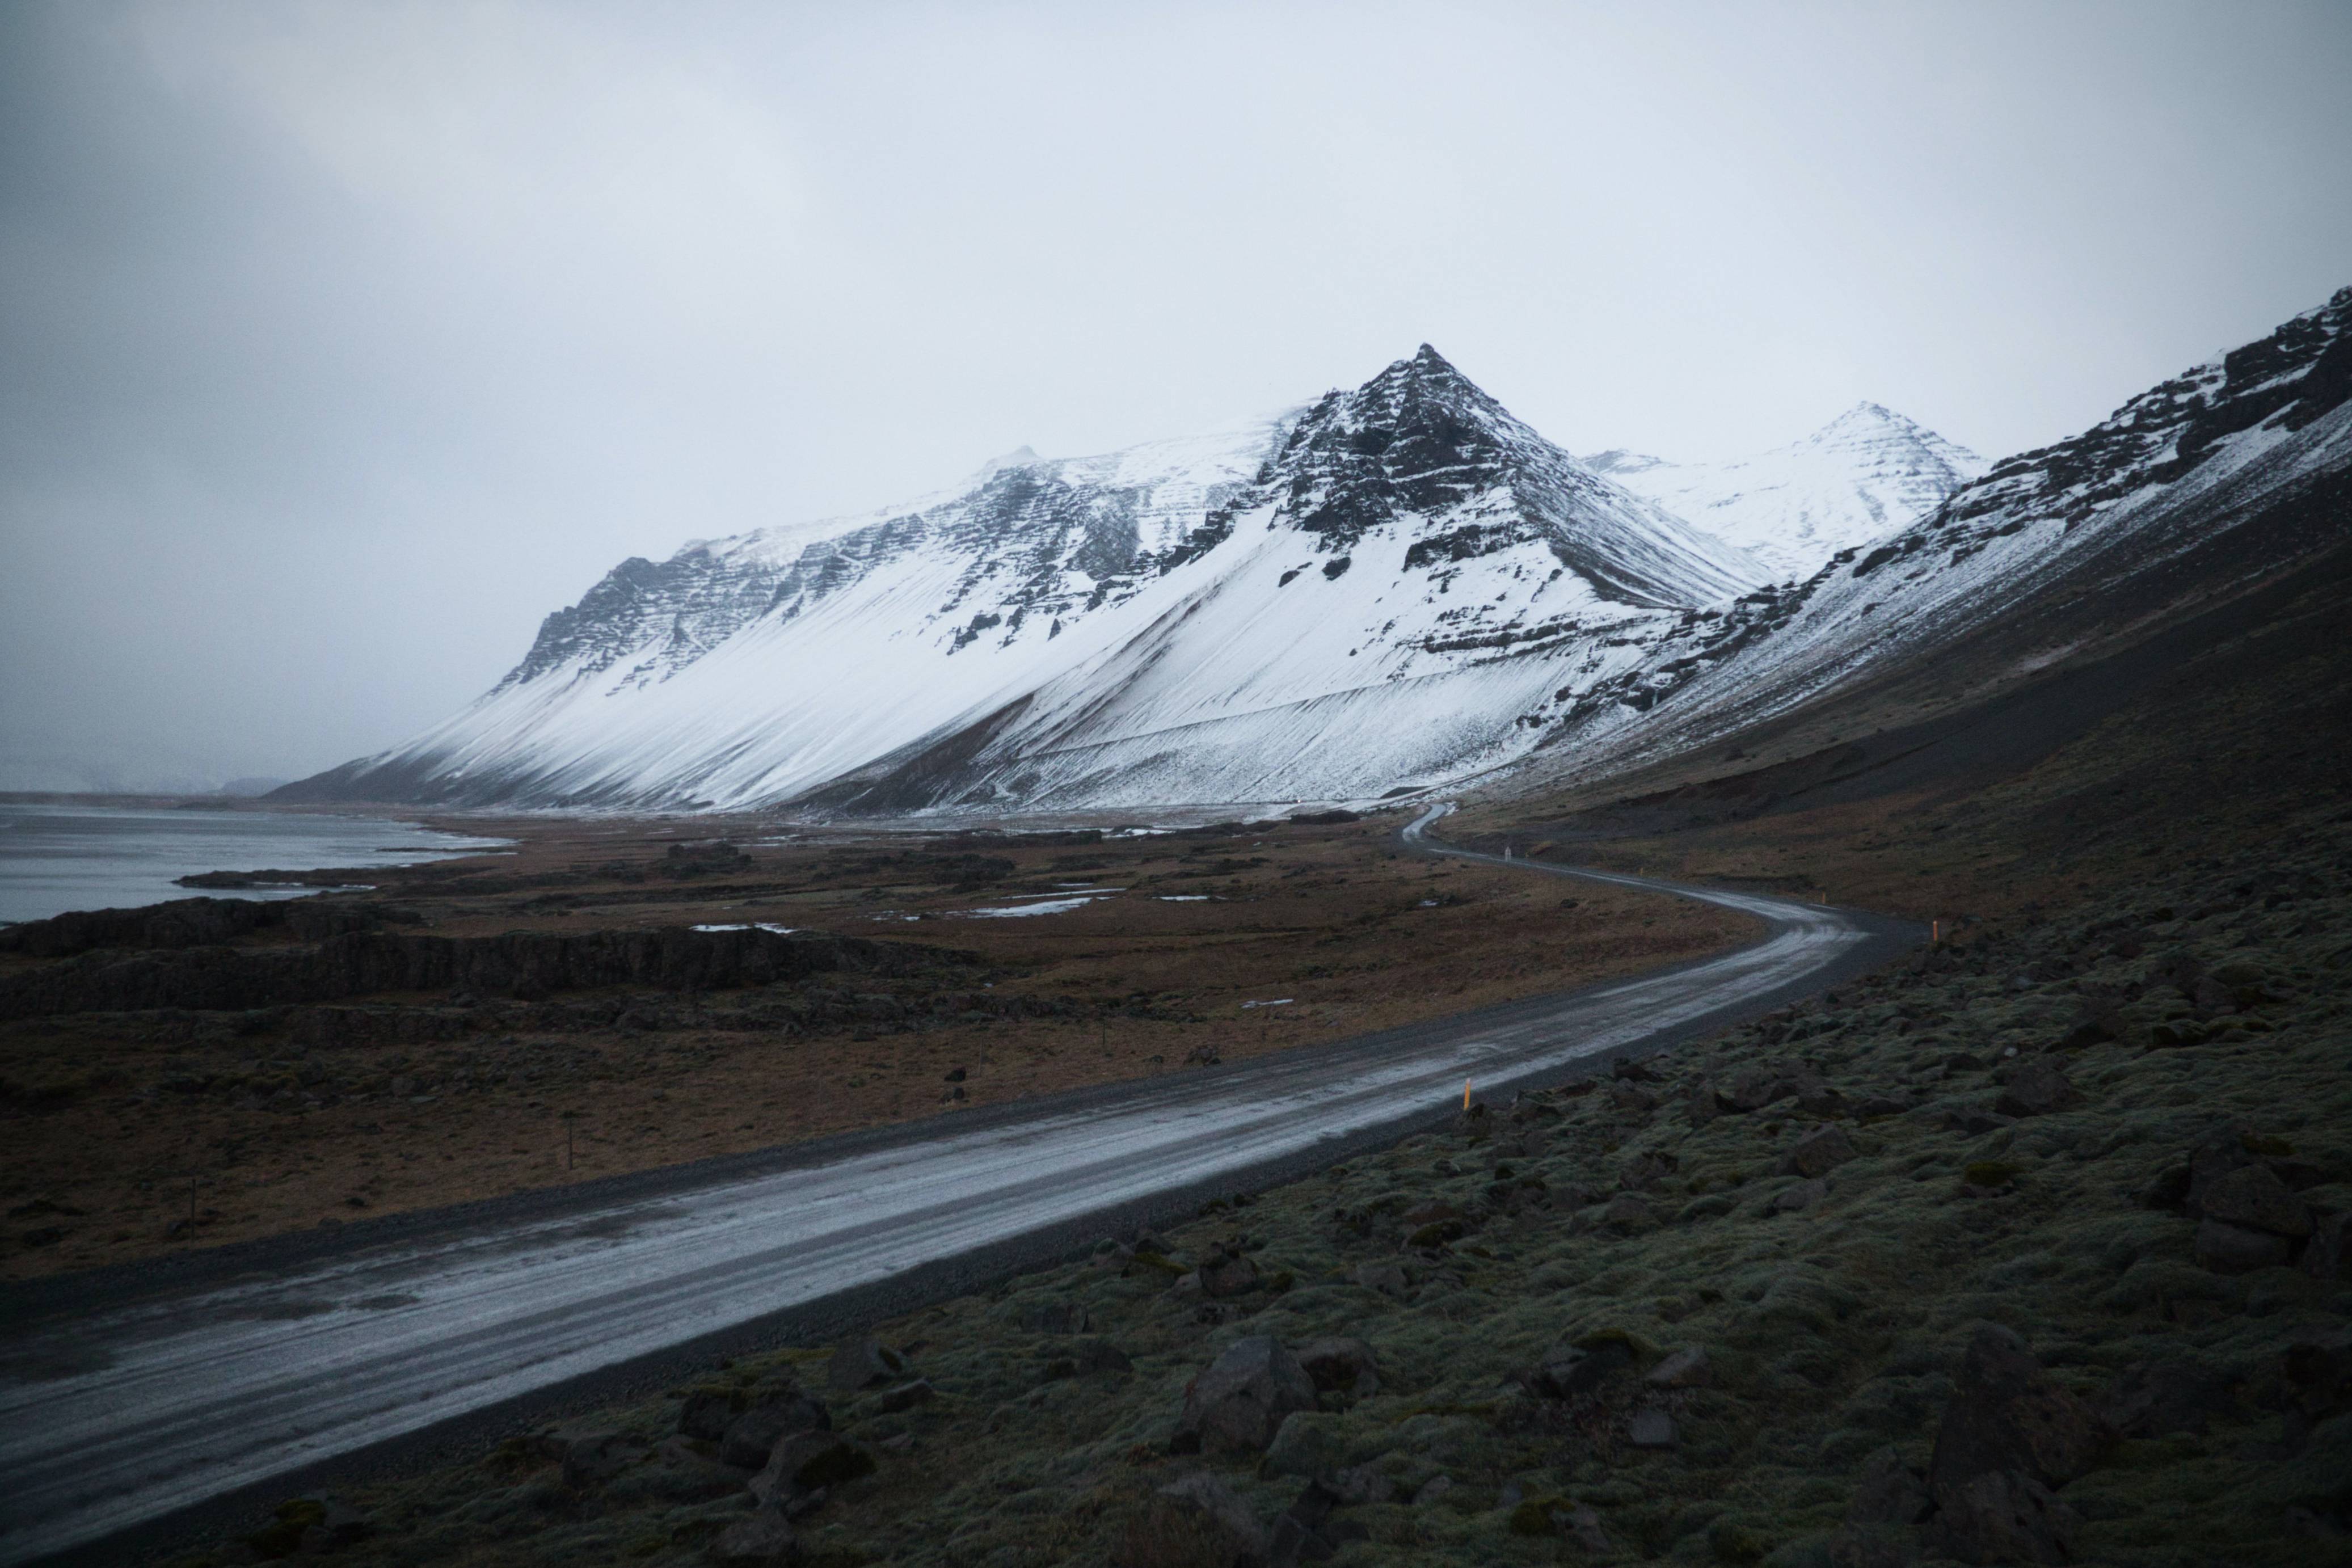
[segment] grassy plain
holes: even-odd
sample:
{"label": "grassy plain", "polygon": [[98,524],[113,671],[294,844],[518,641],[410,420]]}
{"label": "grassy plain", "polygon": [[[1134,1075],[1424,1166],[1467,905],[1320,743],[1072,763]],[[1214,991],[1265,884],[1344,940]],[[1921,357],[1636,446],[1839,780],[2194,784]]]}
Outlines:
{"label": "grassy plain", "polygon": [[[1183,1070],[1199,1052],[1235,1060],[1650,968],[1742,940],[1748,922],[1718,910],[1398,854],[1391,821],[1210,829],[1146,836],[796,833],[754,819],[635,821],[521,819],[463,825],[515,837],[518,852],[385,873],[350,901],[389,907],[416,923],[391,928],[451,937],[755,923],[917,944],[940,955],[904,974],[822,974],[793,985],[689,994],[620,986],[541,998],[412,993],[243,1009],[68,1013],[0,1021],[4,1276],[26,1277],[694,1160],[1087,1085]],[[296,944],[274,928],[238,939],[244,952]],[[0,982],[40,968],[37,959],[0,954]]]}

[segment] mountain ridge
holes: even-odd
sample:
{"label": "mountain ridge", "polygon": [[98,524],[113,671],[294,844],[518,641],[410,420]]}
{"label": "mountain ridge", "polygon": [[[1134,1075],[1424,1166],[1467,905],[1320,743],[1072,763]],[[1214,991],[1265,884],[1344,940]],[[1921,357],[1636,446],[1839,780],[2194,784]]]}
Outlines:
{"label": "mountain ridge", "polygon": [[[2277,531],[2231,531],[2299,483],[2345,461],[2338,408],[2352,387],[2351,289],[2269,335],[2138,395],[2090,431],[1990,466],[1880,405],[1863,403],[1798,442],[1731,466],[1770,480],[1747,498],[1749,523],[1797,496],[1844,498],[1761,552],[1728,542],[1633,487],[1693,489],[1696,468],[1613,452],[1582,461],[1523,424],[1427,343],[1357,387],[1225,432],[1071,460],[1008,453],[956,489],[804,541],[764,531],[688,546],[667,563],[625,562],[573,606],[550,616],[530,653],[483,700],[415,742],[289,787],[280,797],[572,806],[762,807],[889,813],[1367,799],[1481,780],[1571,781],[1654,763],[1959,645],[2019,605],[2074,595],[2043,630],[2092,624],[2153,582],[2163,561],[2196,557],[2215,593],[2298,546]],[[1785,563],[1843,540],[1801,578]],[[1887,529],[1876,524],[1931,493],[1935,504]]]}

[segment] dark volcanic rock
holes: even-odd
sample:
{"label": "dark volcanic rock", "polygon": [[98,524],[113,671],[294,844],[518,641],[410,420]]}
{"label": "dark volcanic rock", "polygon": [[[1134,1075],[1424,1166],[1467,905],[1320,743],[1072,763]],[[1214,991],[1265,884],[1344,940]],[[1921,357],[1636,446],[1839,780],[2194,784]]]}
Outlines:
{"label": "dark volcanic rock", "polygon": [[2050,1377],[2013,1332],[1989,1325],[1979,1330],[1967,1351],[1955,1395],[1938,1430],[1928,1477],[1937,1488],[1995,1469],[2018,1469],[2050,1486],[2059,1486],[2083,1473],[2107,1446],[2112,1436],[2093,1410]]}
{"label": "dark volcanic rock", "polygon": [[1925,1479],[1903,1461],[1897,1450],[1891,1446],[1877,1450],[1864,1463],[1846,1517],[1849,1523],[1866,1525],[1914,1525],[1925,1520],[1933,1510],[1934,1502]]}
{"label": "dark volcanic rock", "polygon": [[1842,1129],[1832,1124],[1825,1124],[1815,1129],[1799,1141],[1784,1159],[1781,1168],[1784,1173],[1809,1178],[1819,1177],[1856,1157],[1856,1152],[1850,1139]]}
{"label": "dark volcanic rock", "polygon": [[2347,1265],[2352,1263],[2352,1215],[2325,1215],[2315,1217],[2313,1237],[2299,1263],[2304,1272],[2319,1280],[2334,1281],[2352,1271]]}
{"label": "dark volcanic rock", "polygon": [[1216,1248],[1201,1267],[1198,1275],[1203,1294],[1212,1299],[1223,1299],[1241,1296],[1257,1289],[1260,1283],[1258,1272],[1254,1262],[1245,1256],[1225,1253]]}
{"label": "dark volcanic rock", "polygon": [[790,1432],[831,1430],[831,1416],[823,1404],[803,1395],[794,1394],[762,1400],[728,1423],[719,1439],[721,1461],[743,1468],[756,1468],[765,1463],[778,1440]]}
{"label": "dark volcanic rock", "polygon": [[377,902],[343,900],[257,900],[206,898],[178,900],[144,907],[68,912],[0,929],[0,952],[18,952],[37,959],[58,959],[103,949],[152,951],[220,945],[257,931],[287,931],[304,942],[371,929],[386,922],[416,923],[415,912]]}
{"label": "dark volcanic rock", "polygon": [[1339,1390],[1367,1397],[1378,1392],[1380,1385],[1376,1356],[1366,1341],[1353,1338],[1328,1338],[1307,1342],[1297,1349],[1296,1357],[1318,1390]]}
{"label": "dark volcanic rock", "polygon": [[792,1432],[779,1439],[761,1469],[749,1484],[753,1496],[763,1503],[772,1502],[790,1510],[795,1502],[873,1472],[876,1467],[873,1458],[862,1447],[828,1431]]}
{"label": "dark volcanic rock", "polygon": [[718,1568],[780,1568],[796,1559],[797,1552],[794,1531],[779,1506],[768,1504],[728,1526],[713,1542],[709,1554]]}
{"label": "dark volcanic rock", "polygon": [[1179,1563],[1199,1568],[1265,1568],[1271,1562],[1272,1542],[1268,1531],[1241,1499],[1215,1476],[1204,1473],[1189,1476],[1157,1490],[1148,1510],[1132,1521],[1115,1562],[1140,1568]]}
{"label": "dark volcanic rock", "polygon": [[1294,1355],[1271,1336],[1258,1335],[1238,1340],[1188,1384],[1178,1431],[1196,1436],[1203,1448],[1263,1452],[1290,1413],[1317,1409],[1316,1384]]}
{"label": "dark volcanic rock", "polygon": [[2292,1252],[2286,1238],[2209,1218],[2200,1223],[2195,1237],[2194,1254],[2197,1264],[2215,1273],[2235,1274],[2287,1264]]}
{"label": "dark volcanic rock", "polygon": [[643,1440],[614,1432],[585,1431],[570,1434],[563,1445],[562,1469],[564,1485],[575,1490],[585,1490],[612,1479],[651,1451]]}
{"label": "dark volcanic rock", "polygon": [[2078,1521],[2053,1491],[2088,1468],[2112,1440],[2112,1433],[2095,1413],[2046,1373],[2013,1332],[1990,1325],[1979,1329],[1966,1354],[1954,1397],[1944,1411],[1927,1476],[1947,1548],[1965,1563],[2063,1563]]}
{"label": "dark volcanic rock", "polygon": [[720,1442],[741,1411],[740,1400],[732,1390],[722,1388],[701,1388],[689,1391],[680,1405],[677,1430],[685,1436],[709,1442]]}
{"label": "dark volcanic rock", "polygon": [[870,1339],[846,1342],[837,1348],[827,1367],[828,1384],[834,1389],[846,1394],[890,1381],[905,1373],[907,1366],[905,1357]]}
{"label": "dark volcanic rock", "polygon": [[92,952],[0,981],[0,1019],[79,1012],[155,1009],[240,1010],[283,1003],[316,1003],[382,992],[436,992],[459,988],[506,994],[532,994],[625,984],[693,992],[761,985],[832,973],[898,973],[941,963],[968,963],[969,956],[948,950],[848,938],[784,935],[755,930],[710,931],[668,929],[570,933],[515,932],[479,938],[452,938],[396,931],[357,931],[331,937],[311,948],[245,950],[203,947],[167,952]]}
{"label": "dark volcanic rock", "polygon": [[2261,1163],[2248,1163],[2213,1181],[2201,1195],[2200,1206],[2209,1219],[2285,1237],[2301,1238],[2313,1233],[2310,1212],[2270,1167]]}
{"label": "dark volcanic rock", "polygon": [[1631,1349],[1620,1341],[1607,1340],[1588,1348],[1570,1343],[1557,1343],[1546,1352],[1534,1368],[1520,1375],[1519,1381],[1532,1392],[1548,1398],[1570,1399],[1592,1392],[1609,1378],[1631,1367],[1633,1360]]}
{"label": "dark volcanic rock", "polygon": [[2015,1070],[1994,1106],[1997,1112],[2003,1115],[2021,1117],[2047,1114],[2073,1108],[2081,1102],[2081,1096],[2064,1074],[2042,1062],[2029,1062]]}
{"label": "dark volcanic rock", "polygon": [[2189,1359],[2156,1363],[2141,1362],[2126,1369],[2102,1405],[2102,1415],[2125,1437],[2155,1438],[2183,1432],[2203,1436],[2212,1417],[2228,1415],[2236,1406],[2231,1380],[2219,1370]]}

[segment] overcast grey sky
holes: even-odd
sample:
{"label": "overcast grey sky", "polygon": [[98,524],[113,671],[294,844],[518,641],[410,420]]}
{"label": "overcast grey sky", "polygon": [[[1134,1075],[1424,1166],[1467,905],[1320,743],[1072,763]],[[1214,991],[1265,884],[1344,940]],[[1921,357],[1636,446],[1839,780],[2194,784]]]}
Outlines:
{"label": "overcast grey sky", "polygon": [[2080,429],[2147,384],[2320,301],[2352,276],[2352,7],[2342,4],[1832,5],[707,4],[16,4],[0,16],[0,787],[135,786],[310,772],[402,740],[470,700],[520,658],[539,621],[632,552],[910,497],[1020,445],[1067,456],[1213,426],[1366,378],[1425,339],[1555,441],[1705,458],[1779,445],[1869,397],[1995,456]]}

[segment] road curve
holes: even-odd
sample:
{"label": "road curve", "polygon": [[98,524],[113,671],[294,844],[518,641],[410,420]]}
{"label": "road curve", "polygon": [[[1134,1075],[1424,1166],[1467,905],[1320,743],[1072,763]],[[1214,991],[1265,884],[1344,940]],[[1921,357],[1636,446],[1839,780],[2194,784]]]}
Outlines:
{"label": "road curve", "polygon": [[1711,1030],[1874,964],[1916,939],[1908,927],[1829,907],[1475,854],[1428,839],[1439,805],[1402,830],[1410,848],[1703,900],[1759,917],[1768,930],[1754,944],[1667,971],[1206,1071],[1175,1074],[825,1143],[761,1161],[713,1162],[674,1179],[599,1184],[557,1204],[517,1205],[513,1218],[394,1229],[353,1226],[348,1245],[310,1239],[282,1266],[244,1268],[62,1306],[54,1288],[34,1310],[0,1298],[0,1563],[21,1563],[84,1546],[205,1501],[445,1424],[581,1386],[580,1380],[916,1277],[945,1259],[985,1258],[997,1274],[1066,1255],[1073,1240],[1175,1197],[1280,1180],[1441,1119],[1470,1079],[1486,1094],[1548,1080]]}

